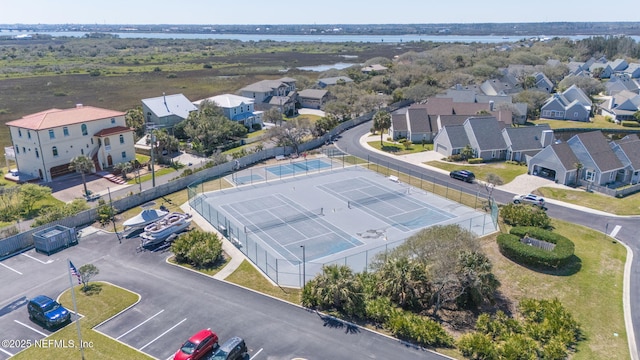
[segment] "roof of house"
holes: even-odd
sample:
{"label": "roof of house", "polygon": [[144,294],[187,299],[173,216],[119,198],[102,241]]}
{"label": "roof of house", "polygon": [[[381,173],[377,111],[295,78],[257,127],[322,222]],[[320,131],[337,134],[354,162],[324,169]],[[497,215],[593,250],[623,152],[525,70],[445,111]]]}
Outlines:
{"label": "roof of house", "polygon": [[297,80],[290,78],[283,78],[275,80],[262,80],[244,87],[239,91],[256,92],[270,92],[282,86],[288,87],[290,83],[293,83]]}
{"label": "roof of house", "polygon": [[636,135],[636,140],[619,141],[617,143],[622,150],[630,161],[634,169],[640,169],[640,139],[639,141]]}
{"label": "roof of house", "polygon": [[427,111],[429,115],[449,115],[453,114],[453,100],[450,98],[429,98],[426,105]]}
{"label": "roof of house", "polygon": [[378,64],[372,64],[372,65],[364,67],[362,69],[363,72],[380,71],[384,71],[388,69],[388,68],[382,65]]}
{"label": "roof of house", "polygon": [[392,126],[394,131],[407,131],[408,129],[408,125],[406,115],[403,113],[393,113],[392,116]]}
{"label": "roof of house", "polygon": [[464,126],[470,128],[481,150],[504,149],[507,147],[504,139],[501,134],[502,128],[500,124],[496,118],[491,116],[486,117],[471,117],[467,119]]}
{"label": "roof of house", "polygon": [[327,85],[336,85],[338,82],[343,81],[346,83],[354,81],[350,78],[346,76],[339,76],[337,77],[331,77],[318,79],[318,82]]}
{"label": "roof of house", "polygon": [[219,107],[224,108],[234,108],[240,106],[244,104],[251,104],[256,101],[252,98],[245,97],[232,94],[221,94],[223,95],[218,95],[204,99],[193,102],[196,105],[198,105],[204,101],[210,101],[214,103]]}
{"label": "roof of house", "polygon": [[624,166],[612,150],[602,132],[598,130],[599,131],[592,131],[578,134],[573,136],[579,139],[581,143],[590,155],[593,160],[600,171],[604,172],[622,168]]}
{"label": "roof of house", "polygon": [[17,127],[34,130],[41,130],[82,123],[125,115],[124,112],[88,106],[78,105],[76,107],[67,109],[51,109],[25,116],[20,119],[12,121],[6,123],[7,126]]}
{"label": "roof of house", "polygon": [[440,122],[439,121],[440,128],[447,126],[458,125],[463,125],[466,120],[470,116],[466,115],[441,115],[439,116]]}
{"label": "roof of house", "polygon": [[316,99],[321,99],[326,96],[328,92],[327,90],[311,89],[306,89],[299,91],[298,95],[303,98]]}
{"label": "roof of house", "polygon": [[435,97],[440,97],[451,98],[455,102],[468,102],[472,103],[476,101],[476,93],[474,90],[466,89],[448,89],[446,94],[439,94]]}
{"label": "roof of house", "polygon": [[182,94],[175,94],[171,95],[164,95],[159,97],[143,99],[142,103],[153,112],[156,116],[160,118],[172,115],[175,115],[183,119],[188,118],[190,112],[197,110],[197,107]]}
{"label": "roof of house", "polygon": [[558,159],[563,166],[567,170],[575,170],[577,165],[580,161],[570,147],[567,142],[561,142],[559,143],[555,143],[550,146],[551,150],[555,153]]}
{"label": "roof of house", "polygon": [[123,126],[117,126],[109,128],[103,129],[93,135],[99,137],[104,137],[116,134],[130,132],[135,130],[131,128]]}
{"label": "roof of house", "polygon": [[460,115],[476,115],[482,111],[490,111],[490,103],[453,103],[453,114]]}
{"label": "roof of house", "polygon": [[463,148],[471,143],[468,138],[464,126],[460,125],[453,125],[445,127],[447,136],[453,148]]}
{"label": "roof of house", "polygon": [[537,126],[511,127],[503,129],[503,132],[507,134],[511,142],[511,149],[514,151],[519,151],[537,149],[542,149],[542,144],[541,140],[543,131],[552,129],[548,124],[541,124]]}
{"label": "roof of house", "polygon": [[414,133],[420,133],[431,132],[431,126],[429,116],[427,112],[427,109],[418,107],[410,107],[408,110],[406,115],[408,120],[409,126],[413,134]]}

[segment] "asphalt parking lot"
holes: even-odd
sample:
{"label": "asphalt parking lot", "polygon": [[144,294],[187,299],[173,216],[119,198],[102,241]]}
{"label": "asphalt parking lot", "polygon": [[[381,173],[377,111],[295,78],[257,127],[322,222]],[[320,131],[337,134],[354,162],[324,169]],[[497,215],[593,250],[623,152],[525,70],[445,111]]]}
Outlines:
{"label": "asphalt parking lot", "polygon": [[[54,298],[69,287],[67,258],[79,267],[87,263],[95,264],[101,271],[95,280],[107,281],[139,294],[141,300],[128,310],[98,326],[96,330],[158,359],[169,359],[186,339],[203,328],[210,328],[218,334],[221,342],[233,336],[243,337],[246,341],[251,359],[368,359],[383,358],[406,359],[443,359],[440,355],[408,346],[396,340],[325,317],[315,312],[232,285],[167,263],[168,251],[138,251],[139,240],[135,238],[125,239],[120,244],[114,234],[100,231],[91,235],[85,231],[78,245],[48,256],[31,251],[0,261],[0,275],[4,285],[0,289],[0,338],[25,341],[41,339],[52,333],[29,320],[26,308],[27,299],[43,293]],[[0,346],[0,360],[4,360],[20,350],[16,347]]]}

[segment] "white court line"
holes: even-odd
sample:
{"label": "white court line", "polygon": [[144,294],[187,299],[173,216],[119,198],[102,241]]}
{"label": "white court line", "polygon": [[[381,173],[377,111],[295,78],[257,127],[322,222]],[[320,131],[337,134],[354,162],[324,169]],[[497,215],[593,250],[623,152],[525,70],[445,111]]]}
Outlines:
{"label": "white court line", "polygon": [[45,262],[41,260],[31,256],[25,253],[20,254],[29,258],[39,262],[43,264],[48,264],[53,262],[54,261],[50,259]]}
{"label": "white court line", "polygon": [[253,355],[250,359],[251,360],[253,360],[259,353],[263,351],[263,348],[262,348],[256,352],[257,353]]}
{"label": "white court line", "polygon": [[10,270],[15,272],[20,275],[24,275],[22,273],[8,266],[1,263],[0,264],[1,265],[6,268]]}
{"label": "white court line", "polygon": [[14,322],[15,322],[29,329],[30,329],[43,336],[45,337],[49,336],[47,334],[40,331],[32,327],[17,320],[14,320]]}
{"label": "white court line", "polygon": [[6,354],[11,357],[15,354],[13,354],[11,353],[1,348],[0,347],[0,351]]}
{"label": "white court line", "polygon": [[186,318],[184,318],[184,319],[175,325],[164,332],[160,335],[149,342],[140,348],[138,349],[141,351],[145,348],[150,345],[161,337],[163,336],[178,326],[182,323],[188,319]]}
{"label": "white court line", "polygon": [[126,332],[115,339],[118,340],[128,334],[144,324],[152,319],[163,312],[165,310],[163,309],[157,313],[144,321]]}
{"label": "white court line", "polygon": [[611,230],[610,237],[615,238],[615,237],[618,233],[620,231],[621,227],[620,225],[616,225],[612,231]]}

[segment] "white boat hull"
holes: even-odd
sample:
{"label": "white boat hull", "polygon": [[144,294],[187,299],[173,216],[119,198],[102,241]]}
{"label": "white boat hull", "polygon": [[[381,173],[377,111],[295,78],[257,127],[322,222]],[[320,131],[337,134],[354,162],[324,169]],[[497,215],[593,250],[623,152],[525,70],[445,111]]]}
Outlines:
{"label": "white boat hull", "polygon": [[172,235],[185,230],[190,226],[192,219],[190,214],[174,213],[176,212],[168,214],[161,219],[144,227],[144,231],[140,236],[143,240],[143,246],[150,246],[164,241]]}

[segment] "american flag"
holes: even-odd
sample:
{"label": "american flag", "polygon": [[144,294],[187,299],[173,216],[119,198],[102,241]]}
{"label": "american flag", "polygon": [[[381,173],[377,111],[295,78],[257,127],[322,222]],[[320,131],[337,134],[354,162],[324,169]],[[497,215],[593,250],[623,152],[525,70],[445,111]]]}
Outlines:
{"label": "american flag", "polygon": [[76,277],[78,281],[78,284],[82,284],[81,277],[80,273],[78,271],[71,261],[69,261],[70,271],[71,271],[71,275]]}

